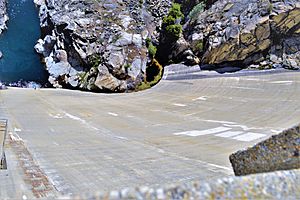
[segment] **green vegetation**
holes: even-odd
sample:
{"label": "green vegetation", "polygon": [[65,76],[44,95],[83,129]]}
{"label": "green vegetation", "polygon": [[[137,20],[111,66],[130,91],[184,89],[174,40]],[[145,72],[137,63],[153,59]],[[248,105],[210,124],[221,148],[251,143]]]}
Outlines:
{"label": "green vegetation", "polygon": [[193,20],[201,13],[199,12],[203,12],[205,8],[206,4],[204,0],[203,2],[200,3],[195,6],[194,7],[190,12],[188,16],[189,19]]}
{"label": "green vegetation", "polygon": [[131,65],[128,63],[124,65],[125,70],[129,70],[127,69],[131,68]]}
{"label": "green vegetation", "polygon": [[182,33],[182,26],[179,24],[173,24],[175,25],[170,25],[166,27],[166,32],[167,30],[168,36],[169,34],[172,38],[177,39],[179,38],[181,33]]}
{"label": "green vegetation", "polygon": [[80,81],[80,88],[84,88],[84,90],[87,86],[88,85],[89,73],[85,72],[81,72],[83,73],[78,73],[77,75]]}
{"label": "green vegetation", "polygon": [[199,40],[199,42],[198,40],[195,46],[195,50],[201,52],[202,52],[204,47],[203,42],[203,40]]}
{"label": "green vegetation", "polygon": [[163,24],[166,25],[170,25],[175,24],[177,19],[180,19],[184,17],[183,13],[181,11],[181,5],[177,3],[173,3],[171,8],[167,16],[163,18]]}
{"label": "green vegetation", "polygon": [[268,12],[271,14],[274,8],[274,7],[272,3],[270,3],[268,8]]}
{"label": "green vegetation", "polygon": [[152,43],[150,38],[147,38],[146,41],[146,45],[148,49],[149,55],[151,59],[155,58],[155,56],[157,52],[157,47],[152,44],[154,43]]}
{"label": "green vegetation", "polygon": [[101,59],[100,55],[96,54],[92,55],[88,57],[88,62],[91,67],[95,67],[98,68],[98,67],[101,63]]}
{"label": "green vegetation", "polygon": [[182,32],[182,26],[180,23],[184,16],[182,12],[181,11],[181,5],[177,3],[173,3],[171,8],[167,16],[163,18],[163,28],[166,34],[166,37],[172,40],[177,40]]}
{"label": "green vegetation", "polygon": [[163,74],[163,67],[159,64],[157,60],[153,59],[150,65],[147,67],[146,72],[146,77],[145,81],[140,84],[137,88],[136,90],[139,91],[151,88],[152,87],[158,83],[161,79]]}
{"label": "green vegetation", "polygon": [[119,34],[115,35],[112,39],[112,43],[115,43],[122,37],[121,34]]}
{"label": "green vegetation", "polygon": [[86,72],[81,72],[77,74],[78,77],[80,81],[81,81],[88,78],[88,73]]}
{"label": "green vegetation", "polygon": [[150,38],[146,38],[145,42],[146,40],[146,44],[147,46],[151,43],[151,39]]}
{"label": "green vegetation", "polygon": [[157,50],[157,49],[151,42],[150,45],[148,47],[149,56],[152,58],[154,58],[156,54]]}

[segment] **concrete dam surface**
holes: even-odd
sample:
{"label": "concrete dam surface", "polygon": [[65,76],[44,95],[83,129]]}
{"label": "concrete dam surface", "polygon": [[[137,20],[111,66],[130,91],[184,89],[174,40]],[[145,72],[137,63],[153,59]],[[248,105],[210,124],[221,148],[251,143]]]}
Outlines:
{"label": "concrete dam surface", "polygon": [[[300,117],[300,73],[290,72],[243,76],[230,76],[216,77],[204,72],[193,70],[187,73],[172,73],[172,70],[166,70],[164,78],[158,85],[148,91],[126,94],[99,94],[76,91],[48,89],[37,90],[12,88],[0,91],[0,118],[9,118],[9,128],[6,147],[7,170],[0,171],[0,199],[26,196],[26,198],[43,197],[55,198],[60,195],[75,195],[94,194],[99,191],[107,191],[140,186],[157,187],[161,185],[188,183],[194,181],[209,181],[234,175],[229,159],[229,155],[241,149],[249,147],[300,122]],[[206,76],[207,78],[181,79],[182,74],[186,77],[197,77]],[[272,188],[273,195],[281,191]],[[261,180],[261,178],[255,178],[251,180]]]}
{"label": "concrete dam surface", "polygon": [[[280,1],[231,0],[225,1],[206,1],[206,6],[198,1],[175,1],[183,4],[174,4],[172,0],[122,1],[88,1],[0,0],[0,199],[231,199],[300,199],[300,109],[299,36],[300,4],[296,0]],[[50,85],[59,88],[69,88],[74,90],[47,88],[39,88]],[[194,65],[189,67],[183,64],[166,65],[173,62]],[[25,86],[29,88],[14,88],[7,85]],[[176,33],[171,40],[166,33]],[[151,89],[133,93],[147,87]]]}

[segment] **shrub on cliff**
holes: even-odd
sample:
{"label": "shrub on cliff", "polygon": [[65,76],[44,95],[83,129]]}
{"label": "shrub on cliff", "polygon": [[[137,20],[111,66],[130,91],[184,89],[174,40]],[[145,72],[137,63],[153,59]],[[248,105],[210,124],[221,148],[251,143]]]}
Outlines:
{"label": "shrub on cliff", "polygon": [[157,49],[151,42],[148,48],[148,51],[151,58],[154,58],[156,54],[157,50]]}
{"label": "shrub on cliff", "polygon": [[165,37],[172,40],[176,40],[179,38],[182,31],[182,26],[180,23],[182,19],[184,16],[182,12],[181,11],[181,5],[177,3],[173,3],[167,16],[163,18],[163,28],[165,32]]}
{"label": "shrub on cliff", "polygon": [[167,17],[170,16],[174,17],[175,19],[179,19],[184,17],[183,13],[181,11],[181,5],[177,3],[173,3],[171,8],[170,9]]}
{"label": "shrub on cliff", "polygon": [[152,87],[158,83],[161,79],[163,74],[163,68],[156,59],[153,59],[149,65],[148,66],[146,70],[146,76],[144,81],[140,83],[141,84],[137,87],[136,91],[144,90]]}
{"label": "shrub on cliff", "polygon": [[175,25],[170,25],[166,27],[166,30],[168,34],[171,38],[177,39],[179,38],[181,33],[182,33],[182,26],[179,24],[173,24]]}
{"label": "shrub on cliff", "polygon": [[153,59],[155,56],[157,52],[157,47],[152,44],[154,43],[152,43],[150,38],[147,38],[146,41],[146,45],[148,49],[149,57]]}

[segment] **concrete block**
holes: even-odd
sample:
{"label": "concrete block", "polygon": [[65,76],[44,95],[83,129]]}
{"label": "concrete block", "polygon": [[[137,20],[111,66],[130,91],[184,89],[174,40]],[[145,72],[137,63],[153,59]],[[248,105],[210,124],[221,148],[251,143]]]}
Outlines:
{"label": "concrete block", "polygon": [[244,175],[282,170],[296,169],[300,167],[300,159],[299,155],[300,151],[300,125],[299,125],[287,130],[286,130],[279,134],[275,135],[268,139],[259,143],[252,147],[246,150],[239,151],[233,154],[229,158],[233,168],[235,175],[239,176]]}

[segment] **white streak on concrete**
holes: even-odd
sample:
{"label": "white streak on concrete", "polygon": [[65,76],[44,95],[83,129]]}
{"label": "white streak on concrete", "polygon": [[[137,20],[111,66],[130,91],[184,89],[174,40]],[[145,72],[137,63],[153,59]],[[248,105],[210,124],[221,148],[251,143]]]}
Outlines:
{"label": "white streak on concrete", "polygon": [[76,116],[70,114],[66,112],[65,111],[65,115],[70,118],[74,120],[79,121],[82,123],[86,123],[85,120],[82,119]]}
{"label": "white streak on concrete", "polygon": [[164,153],[166,152],[162,149],[158,149],[158,152],[160,153]]}
{"label": "white streak on concrete", "polygon": [[292,81],[274,81],[269,83],[275,84],[279,84],[290,85],[294,82]]}
{"label": "white streak on concrete", "polygon": [[184,104],[176,103],[172,104],[179,107],[186,107],[186,105]]}
{"label": "white streak on concrete", "polygon": [[266,136],[267,135],[263,134],[248,132],[250,133],[248,133],[234,137],[233,139],[241,141],[248,142],[261,138]]}
{"label": "white streak on concrete", "polygon": [[223,127],[219,127],[215,128],[204,130],[199,131],[197,130],[188,131],[184,132],[174,133],[174,135],[185,135],[189,136],[194,137],[200,136],[213,134],[226,131],[231,130],[231,128]]}
{"label": "white streak on concrete", "polygon": [[115,138],[123,140],[130,140],[128,138],[120,136],[115,136]]}
{"label": "white streak on concrete", "polygon": [[254,128],[250,128],[244,125],[234,124],[236,125],[228,124],[223,124],[223,126],[234,128],[240,128],[244,130],[245,131],[247,131],[252,129]]}
{"label": "white streak on concrete", "polygon": [[153,112],[163,112],[161,110],[157,109],[153,109],[149,111]]}
{"label": "white streak on concrete", "polygon": [[10,132],[9,131],[9,136],[12,141],[23,141],[23,140],[15,131],[14,133]]}
{"label": "white streak on concrete", "polygon": [[108,113],[108,114],[115,117],[119,116],[117,113],[109,112]]}
{"label": "white streak on concrete", "polygon": [[232,171],[232,169],[227,167],[214,164],[210,163],[207,163],[208,165],[214,167],[226,170],[231,171]]}
{"label": "white streak on concrete", "polygon": [[57,119],[62,119],[64,117],[59,114],[53,115],[54,114],[49,114],[50,117]]}
{"label": "white streak on concrete", "polygon": [[231,125],[236,124],[238,123],[234,122],[224,121],[212,120],[204,120],[202,121],[215,123],[228,124],[233,124]]}
{"label": "white streak on concrete", "polygon": [[261,79],[253,78],[244,78],[244,80],[253,81],[261,81]]}
{"label": "white streak on concrete", "polygon": [[182,156],[176,155],[172,155],[180,159],[188,161],[192,161],[196,163],[196,162],[199,163],[204,164],[208,166],[221,169],[226,171],[227,173],[228,174],[232,174],[232,170],[233,172],[232,168],[227,167],[211,163],[196,159],[194,159]]}
{"label": "white streak on concrete", "polygon": [[199,113],[192,113],[188,114],[183,115],[186,117],[198,114]]}
{"label": "white streak on concrete", "polygon": [[252,90],[264,90],[259,88],[243,87],[238,87],[232,86],[229,88],[239,89]]}
{"label": "white streak on concrete", "polygon": [[165,124],[156,123],[158,124],[154,124],[149,126],[144,126],[147,127],[156,127],[163,126]]}
{"label": "white streak on concrete", "polygon": [[278,134],[282,132],[282,130],[277,130],[271,129],[270,131],[273,133]]}
{"label": "white streak on concrete", "polygon": [[249,127],[245,125],[241,125],[237,124],[233,125],[229,124],[223,124],[223,126],[227,127],[236,128],[240,128],[244,131],[257,130],[263,130],[266,128],[253,127]]}
{"label": "white streak on concrete", "polygon": [[70,114],[66,112],[64,112],[65,116],[73,120],[78,121],[89,128],[94,130],[99,131],[99,130],[98,128],[91,125],[84,120],[76,116]]}
{"label": "white streak on concrete", "polygon": [[206,101],[208,97],[204,96],[199,97],[192,100],[194,101],[201,100],[202,101]]}
{"label": "white streak on concrete", "polygon": [[229,79],[239,81],[240,79],[240,77],[226,77]]}
{"label": "white streak on concrete", "polygon": [[215,135],[216,136],[226,138],[228,138],[239,135],[245,132],[239,131],[228,131],[226,132]]}
{"label": "white streak on concrete", "polygon": [[23,130],[16,128],[14,128],[14,132],[21,132]]}
{"label": "white streak on concrete", "polygon": [[59,146],[59,144],[55,142],[53,142],[54,145]]}

